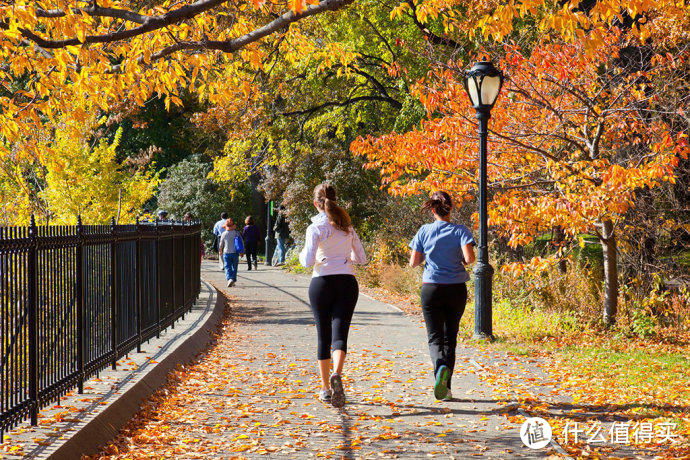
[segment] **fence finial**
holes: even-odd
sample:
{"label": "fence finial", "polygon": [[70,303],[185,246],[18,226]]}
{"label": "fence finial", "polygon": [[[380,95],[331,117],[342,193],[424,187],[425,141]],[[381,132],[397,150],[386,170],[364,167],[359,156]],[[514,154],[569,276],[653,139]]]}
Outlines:
{"label": "fence finial", "polygon": [[30,225],[31,227],[35,227],[36,225],[35,216],[32,212],[30,219]]}

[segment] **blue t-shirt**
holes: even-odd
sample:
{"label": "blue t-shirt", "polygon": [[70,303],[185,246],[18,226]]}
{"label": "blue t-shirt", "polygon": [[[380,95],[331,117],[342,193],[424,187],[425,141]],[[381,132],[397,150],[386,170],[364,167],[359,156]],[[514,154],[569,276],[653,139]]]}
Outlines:
{"label": "blue t-shirt", "polygon": [[468,227],[443,221],[436,221],[429,224],[423,225],[410,243],[410,248],[425,255],[426,262],[423,274],[423,283],[451,284],[466,283],[470,278],[462,262],[464,259],[462,249],[463,245],[475,243],[473,237]]}

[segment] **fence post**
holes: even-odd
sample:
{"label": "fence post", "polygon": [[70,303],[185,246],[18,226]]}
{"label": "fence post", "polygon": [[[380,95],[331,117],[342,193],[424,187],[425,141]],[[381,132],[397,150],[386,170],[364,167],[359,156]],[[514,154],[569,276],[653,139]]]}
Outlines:
{"label": "fence post", "polygon": [[117,258],[117,243],[115,219],[116,218],[112,217],[110,226],[111,240],[111,323],[111,342],[113,356],[112,359],[112,369],[115,370],[117,362],[118,328],[118,322],[117,307],[118,297],[117,293],[118,285],[118,279],[117,272],[118,266],[116,258]]}
{"label": "fence post", "polygon": [[173,222],[170,223],[171,231],[171,252],[172,256],[171,273],[171,299],[172,321],[170,326],[173,330],[176,319],[176,310],[177,306],[176,297],[176,269],[175,271],[176,263],[175,238],[175,226]]}
{"label": "fence post", "polygon": [[187,251],[188,237],[187,233],[186,224],[183,219],[182,226],[182,250],[183,256],[182,267],[183,265],[182,298],[181,300],[182,304],[182,314],[181,318],[184,320],[186,311],[187,303],[187,280],[188,264]]}
{"label": "fence post", "polygon": [[83,293],[84,293],[83,258],[83,226],[80,214],[77,218],[76,234],[78,238],[76,248],[76,292],[75,292],[77,308],[77,363],[79,376],[78,379],[78,393],[84,393],[85,365],[85,307]]}
{"label": "fence post", "polygon": [[28,313],[29,329],[28,333],[29,339],[29,396],[31,404],[30,413],[31,425],[38,425],[38,410],[39,406],[38,397],[38,349],[37,345],[38,333],[37,291],[38,286],[37,267],[37,248],[38,230],[36,224],[34,215],[32,213],[30,221],[29,234],[30,244],[28,252],[28,265],[27,269],[28,285]]}
{"label": "fence post", "polygon": [[[200,293],[200,289],[201,283],[200,278],[202,258],[200,252],[198,261],[195,261],[196,266],[195,275],[195,300],[198,300]],[[197,246],[201,247],[202,242],[201,237],[200,228],[200,224],[201,223],[197,222],[196,239]]]}
{"label": "fence post", "polygon": [[156,279],[157,300],[156,305],[156,321],[157,333],[156,335],[159,339],[161,330],[160,322],[161,300],[161,278],[160,271],[161,267],[160,262],[160,238],[159,221],[157,216],[155,220],[156,248],[155,253]]}
{"label": "fence post", "polygon": [[141,354],[142,332],[142,303],[141,262],[142,264],[141,255],[141,230],[139,220],[137,216],[136,223],[136,230],[137,236],[135,245],[136,257],[135,279],[136,305],[137,329],[137,352]]}

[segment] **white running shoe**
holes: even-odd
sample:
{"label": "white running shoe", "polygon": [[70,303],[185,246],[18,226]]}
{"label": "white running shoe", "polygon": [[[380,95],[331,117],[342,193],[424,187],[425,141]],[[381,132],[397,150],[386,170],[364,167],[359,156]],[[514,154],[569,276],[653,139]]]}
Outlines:
{"label": "white running shoe", "polygon": [[446,396],[441,400],[445,401],[450,401],[452,400],[452,396],[451,389],[448,389],[447,392]]}
{"label": "white running shoe", "polygon": [[226,285],[227,287],[231,287],[233,282],[231,281],[233,280],[228,280]]}
{"label": "white running shoe", "polygon": [[319,394],[319,400],[323,402],[329,403],[331,402],[332,394],[332,390],[330,389],[326,390],[322,389]]}

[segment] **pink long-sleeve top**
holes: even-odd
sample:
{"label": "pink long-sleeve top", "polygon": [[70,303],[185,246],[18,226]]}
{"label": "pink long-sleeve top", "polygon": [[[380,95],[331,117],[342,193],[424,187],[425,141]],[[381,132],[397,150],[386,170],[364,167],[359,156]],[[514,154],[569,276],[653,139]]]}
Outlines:
{"label": "pink long-sleeve top", "polygon": [[346,232],[337,229],[330,223],[326,214],[323,212],[312,218],[312,224],[307,227],[305,245],[299,256],[300,263],[306,267],[313,266],[312,277],[340,274],[354,274],[353,264],[365,264],[367,260],[362,244],[357,234],[352,227]]}

